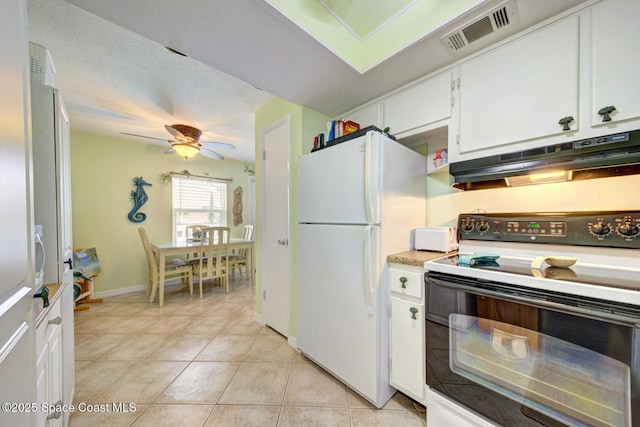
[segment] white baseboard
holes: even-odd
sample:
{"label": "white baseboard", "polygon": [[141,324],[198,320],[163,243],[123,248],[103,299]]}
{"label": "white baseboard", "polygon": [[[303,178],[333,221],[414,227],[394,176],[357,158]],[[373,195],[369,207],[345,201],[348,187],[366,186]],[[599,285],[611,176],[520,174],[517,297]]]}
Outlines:
{"label": "white baseboard", "polygon": [[264,326],[265,325],[263,321],[261,313],[255,312],[254,313],[254,318],[255,322],[262,326]]}
{"label": "white baseboard", "polygon": [[[135,292],[146,291],[147,285],[145,282],[145,284],[124,288],[120,288],[112,290],[99,292],[95,292],[93,298],[103,298],[116,296]],[[171,279],[165,283],[165,286],[170,286],[176,284],[180,284],[179,279]]]}
{"label": "white baseboard", "polygon": [[116,296],[129,293],[136,292],[145,291],[148,285],[144,284],[145,285],[137,285],[132,287],[115,289],[115,290],[96,292],[94,294],[94,298],[103,298]]}
{"label": "white baseboard", "polygon": [[299,352],[297,345],[297,338],[295,337],[288,337],[288,344],[292,347],[297,351]]}

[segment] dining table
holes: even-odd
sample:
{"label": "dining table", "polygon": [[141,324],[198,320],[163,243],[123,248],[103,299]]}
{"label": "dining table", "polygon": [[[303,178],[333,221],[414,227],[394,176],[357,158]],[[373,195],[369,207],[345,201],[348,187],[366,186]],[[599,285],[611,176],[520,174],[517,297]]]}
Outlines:
{"label": "dining table", "polygon": [[[175,238],[171,241],[159,242],[151,242],[152,249],[157,259],[159,267],[158,287],[159,295],[159,306],[163,308],[164,300],[165,268],[167,257],[177,257],[186,255],[187,257],[198,251],[201,246],[201,241],[197,240],[181,238]],[[249,240],[245,240],[241,238],[229,238],[228,251],[231,253],[244,249],[247,262],[247,269],[252,287],[255,283],[254,254],[255,241]]]}

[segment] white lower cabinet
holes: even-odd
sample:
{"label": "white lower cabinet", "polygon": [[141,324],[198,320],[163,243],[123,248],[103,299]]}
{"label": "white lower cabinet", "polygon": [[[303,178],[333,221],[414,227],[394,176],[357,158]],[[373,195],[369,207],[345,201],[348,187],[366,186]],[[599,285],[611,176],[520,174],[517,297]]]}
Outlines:
{"label": "white lower cabinet", "polygon": [[426,374],[425,317],[424,308],[423,276],[424,272],[423,268],[396,264],[391,264],[389,270],[389,287],[391,291],[390,304],[390,379],[391,385],[410,397],[421,403],[425,404]]}
{"label": "white lower cabinet", "polygon": [[[64,404],[72,404],[75,390],[75,351],[74,347],[75,343],[74,336],[75,329],[74,324],[74,298],[72,282],[65,286],[61,298],[60,305],[62,321],[61,329],[62,335],[62,359],[61,363],[62,367],[62,387]],[[69,419],[71,413],[66,410],[63,414],[62,426],[68,425]]]}
{"label": "white lower cabinet", "polygon": [[[59,297],[52,303],[47,314],[36,328],[36,340],[37,358],[36,367],[37,418],[36,427],[46,426],[50,427],[63,426],[67,424],[68,417],[61,410],[62,405],[71,403],[64,400],[64,360],[68,355],[64,353],[63,336],[63,315],[61,309],[62,305]],[[62,292],[61,298],[65,296],[66,292]]]}

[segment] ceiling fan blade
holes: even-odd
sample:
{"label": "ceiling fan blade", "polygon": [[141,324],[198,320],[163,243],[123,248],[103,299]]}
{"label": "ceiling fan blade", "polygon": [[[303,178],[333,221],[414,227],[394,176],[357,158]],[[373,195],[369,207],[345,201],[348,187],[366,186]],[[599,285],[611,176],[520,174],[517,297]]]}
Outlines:
{"label": "ceiling fan blade", "polygon": [[234,150],[236,148],[235,145],[221,142],[216,142],[212,141],[210,142],[201,142],[202,146],[207,148],[208,149],[230,150]]}
{"label": "ceiling fan blade", "polygon": [[162,141],[166,141],[171,142],[165,138],[158,138],[152,137],[136,134],[124,132],[120,132],[120,134],[137,137],[155,140]]}
{"label": "ceiling fan blade", "polygon": [[205,148],[201,148],[200,150],[200,154],[206,157],[218,160],[224,160],[223,156],[213,151],[209,150]]}
{"label": "ceiling fan blade", "polygon": [[185,139],[185,136],[178,130],[172,126],[166,125],[165,124],[165,129],[178,140],[183,139]]}

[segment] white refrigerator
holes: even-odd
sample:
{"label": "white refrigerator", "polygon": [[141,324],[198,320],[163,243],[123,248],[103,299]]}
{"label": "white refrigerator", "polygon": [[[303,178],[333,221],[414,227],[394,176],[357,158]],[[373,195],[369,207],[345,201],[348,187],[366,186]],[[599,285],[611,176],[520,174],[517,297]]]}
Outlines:
{"label": "white refrigerator", "polygon": [[297,345],[303,354],[331,373],[378,408],[383,407],[396,390],[389,385],[389,350],[388,345],[389,297],[386,256],[411,249],[411,230],[424,225],[425,213],[425,157],[375,131],[369,131],[366,135],[299,157],[297,286]]}

